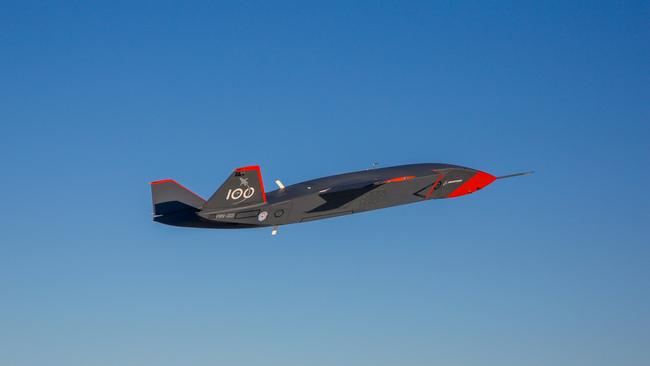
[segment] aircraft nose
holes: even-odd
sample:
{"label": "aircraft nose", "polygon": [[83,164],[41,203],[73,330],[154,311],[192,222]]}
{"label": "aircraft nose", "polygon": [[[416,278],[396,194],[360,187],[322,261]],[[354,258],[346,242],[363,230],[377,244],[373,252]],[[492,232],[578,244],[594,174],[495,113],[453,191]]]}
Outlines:
{"label": "aircraft nose", "polygon": [[456,189],[450,193],[447,197],[450,198],[456,197],[472,193],[481,189],[492,183],[496,178],[496,177],[488,173],[480,171],[477,171],[473,176],[462,184]]}

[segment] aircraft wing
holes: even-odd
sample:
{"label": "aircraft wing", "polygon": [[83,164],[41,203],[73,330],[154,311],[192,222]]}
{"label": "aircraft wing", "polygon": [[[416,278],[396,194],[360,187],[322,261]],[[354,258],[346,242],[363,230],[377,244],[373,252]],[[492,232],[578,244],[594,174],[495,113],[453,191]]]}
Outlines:
{"label": "aircraft wing", "polygon": [[326,201],[322,204],[309,211],[309,213],[324,211],[335,209],[341,207],[366,193],[384,184],[382,181],[372,181],[364,180],[366,181],[353,182],[331,187],[320,191],[319,196]]}

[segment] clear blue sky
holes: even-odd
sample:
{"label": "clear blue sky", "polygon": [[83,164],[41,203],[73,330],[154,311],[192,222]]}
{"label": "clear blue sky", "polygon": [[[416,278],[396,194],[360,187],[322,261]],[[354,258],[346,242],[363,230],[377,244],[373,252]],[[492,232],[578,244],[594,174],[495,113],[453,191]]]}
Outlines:
{"label": "clear blue sky", "polygon": [[[644,365],[650,358],[650,142],[650,7],[648,2],[465,2],[360,2],[208,4],[188,2],[21,2],[3,3],[0,12],[0,149],[2,204],[0,211],[0,364],[7,365],[524,365]],[[213,231],[174,228],[152,223],[148,181],[171,177],[208,197],[235,167],[260,163],[268,187],[278,177],[288,184],[329,174],[364,169],[376,160],[385,166],[417,162],[448,162],[477,168],[499,175],[533,168],[537,175],[498,182],[478,194],[281,228],[278,238],[266,230]]]}

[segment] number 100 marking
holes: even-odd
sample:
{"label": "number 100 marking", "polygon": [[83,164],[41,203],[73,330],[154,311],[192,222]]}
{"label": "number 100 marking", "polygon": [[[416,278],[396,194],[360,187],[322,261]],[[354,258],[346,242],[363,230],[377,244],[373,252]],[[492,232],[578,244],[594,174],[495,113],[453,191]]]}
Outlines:
{"label": "number 100 marking", "polygon": [[244,190],[243,188],[229,189],[226,199],[227,200],[234,199],[232,200],[237,200],[241,198],[243,196],[245,200],[253,196],[255,192],[255,190],[253,187],[249,187]]}

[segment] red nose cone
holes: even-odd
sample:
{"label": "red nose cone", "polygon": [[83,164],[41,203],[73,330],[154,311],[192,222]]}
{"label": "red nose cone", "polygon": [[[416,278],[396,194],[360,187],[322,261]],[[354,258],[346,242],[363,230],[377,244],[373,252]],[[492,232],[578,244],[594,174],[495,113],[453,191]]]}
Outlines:
{"label": "red nose cone", "polygon": [[490,174],[484,172],[478,171],[477,173],[459,187],[453,191],[448,195],[448,198],[456,197],[475,192],[475,191],[479,190],[492,183],[496,178]]}

